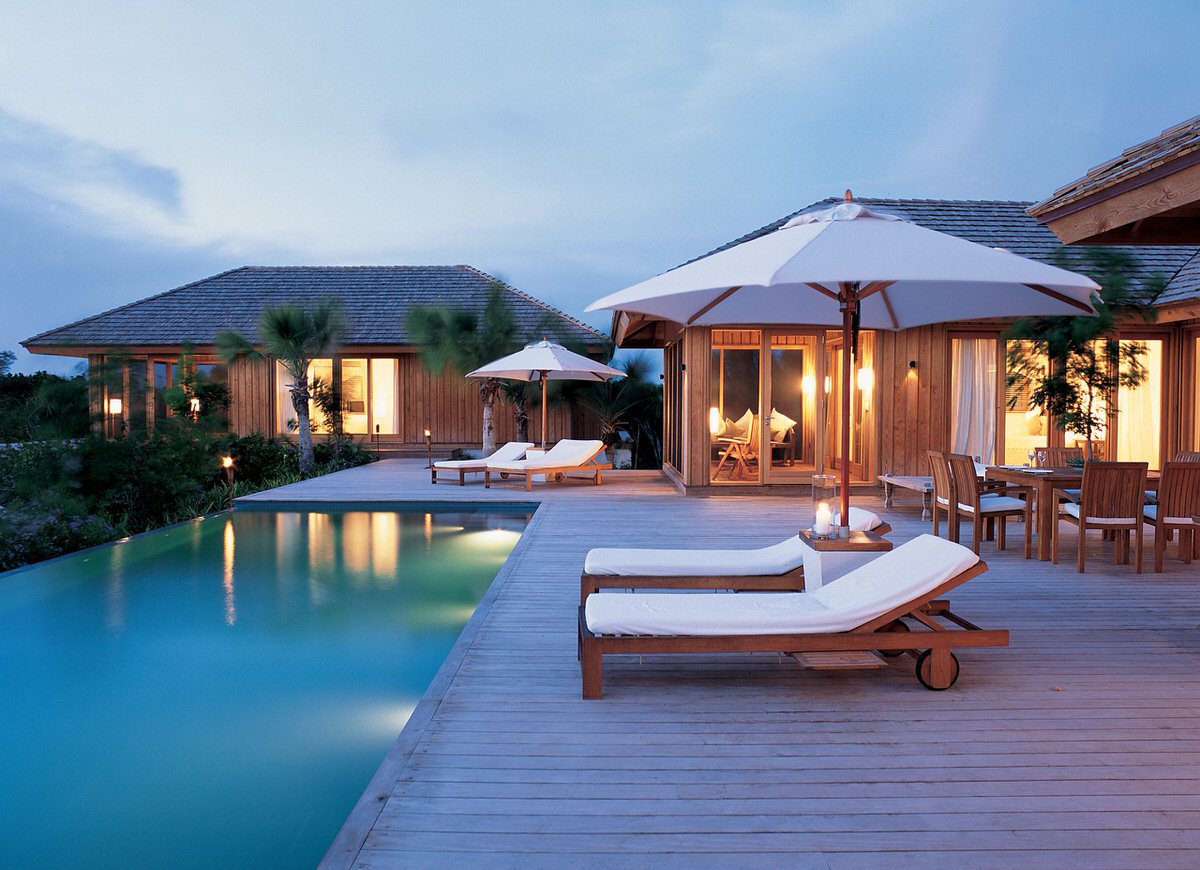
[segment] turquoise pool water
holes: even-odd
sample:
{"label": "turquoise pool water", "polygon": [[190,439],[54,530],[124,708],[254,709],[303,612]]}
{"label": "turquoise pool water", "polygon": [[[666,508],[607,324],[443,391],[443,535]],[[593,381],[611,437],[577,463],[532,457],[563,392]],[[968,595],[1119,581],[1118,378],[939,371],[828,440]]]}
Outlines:
{"label": "turquoise pool water", "polygon": [[464,509],[427,511],[244,511],[212,517],[0,576],[0,867],[312,867],[317,863],[384,756],[528,521],[526,510]]}

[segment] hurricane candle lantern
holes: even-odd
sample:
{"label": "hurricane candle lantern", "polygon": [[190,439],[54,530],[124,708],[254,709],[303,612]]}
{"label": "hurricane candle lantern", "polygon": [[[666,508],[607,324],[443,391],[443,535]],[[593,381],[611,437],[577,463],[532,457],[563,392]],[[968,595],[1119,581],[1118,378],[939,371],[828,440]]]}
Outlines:
{"label": "hurricane candle lantern", "polygon": [[828,474],[817,474],[812,476],[812,496],[813,518],[811,529],[814,536],[824,538],[834,538],[838,533],[833,521],[833,508],[838,504],[839,494],[839,482],[836,475]]}

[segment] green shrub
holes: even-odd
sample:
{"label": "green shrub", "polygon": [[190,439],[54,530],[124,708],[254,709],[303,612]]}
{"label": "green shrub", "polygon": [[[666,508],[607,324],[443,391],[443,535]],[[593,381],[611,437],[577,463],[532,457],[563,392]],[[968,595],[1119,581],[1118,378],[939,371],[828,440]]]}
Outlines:
{"label": "green shrub", "polygon": [[221,441],[221,448],[224,453],[233,457],[235,464],[235,483],[260,485],[271,479],[290,473],[298,471],[297,449],[289,442],[255,433],[245,436],[231,436]]}
{"label": "green shrub", "polygon": [[0,572],[105,542],[119,536],[119,532],[100,517],[89,514],[85,503],[80,498],[58,493],[44,493],[35,499],[8,501],[0,510]]}

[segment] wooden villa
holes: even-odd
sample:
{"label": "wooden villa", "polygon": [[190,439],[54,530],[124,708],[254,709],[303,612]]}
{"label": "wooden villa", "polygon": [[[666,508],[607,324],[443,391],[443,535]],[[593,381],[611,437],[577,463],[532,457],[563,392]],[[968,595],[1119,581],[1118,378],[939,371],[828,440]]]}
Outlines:
{"label": "wooden villa", "polygon": [[[618,346],[664,349],[664,471],[680,490],[693,494],[802,490],[814,473],[837,467],[840,411],[840,331],[799,325],[787,329],[748,322],[723,328],[687,326],[617,310],[611,331]],[[1072,445],[1083,436],[1063,431],[1024,395],[1011,395],[1006,385],[1006,320],[943,323],[899,332],[863,330],[851,387],[851,468],[854,481],[874,484],[879,474],[928,475],[926,450],[940,449],[969,454],[986,462],[1027,463],[1034,447]],[[1102,457],[1147,459],[1154,468],[1178,450],[1200,448],[1200,426],[1196,421],[1196,371],[1200,363],[1200,262],[1197,248],[1152,245],[1122,248],[1131,260],[1129,279],[1136,287],[1157,276],[1167,285],[1157,302],[1158,320],[1123,323],[1118,339],[1143,344],[1148,378],[1142,385],[1110,397],[1111,419],[1097,448]],[[1031,215],[1029,202],[868,199],[856,201],[933,229],[1079,271],[1089,271],[1088,249],[1067,247]],[[795,212],[710,252],[720,251],[779,229]]]}
{"label": "wooden villa", "polygon": [[[161,392],[179,379],[177,360],[186,346],[193,347],[195,366],[210,379],[227,383],[231,394],[230,429],[237,433],[291,434],[295,416],[288,390],[289,378],[280,365],[242,359],[228,366],[215,354],[214,337],[223,330],[236,330],[253,340],[263,307],[275,305],[306,305],[334,299],[344,310],[347,329],[335,356],[314,361],[308,374],[339,385],[345,405],[344,428],[349,433],[385,449],[423,445],[426,428],[439,448],[479,445],[483,414],[476,384],[448,370],[436,376],[427,370],[405,327],[408,312],[416,305],[440,304],[482,312],[493,286],[503,287],[521,332],[531,341],[548,335],[600,352],[607,346],[606,335],[469,265],[436,266],[241,267],[42,333],[22,343],[32,353],[85,357],[93,370],[115,361],[118,371],[108,385],[93,391],[93,418],[108,432],[147,429],[169,412]],[[595,426],[581,412],[563,406],[548,410],[548,439],[594,437]],[[498,441],[515,438],[514,416],[500,408],[494,417]],[[315,435],[322,438],[323,419],[313,408]]]}

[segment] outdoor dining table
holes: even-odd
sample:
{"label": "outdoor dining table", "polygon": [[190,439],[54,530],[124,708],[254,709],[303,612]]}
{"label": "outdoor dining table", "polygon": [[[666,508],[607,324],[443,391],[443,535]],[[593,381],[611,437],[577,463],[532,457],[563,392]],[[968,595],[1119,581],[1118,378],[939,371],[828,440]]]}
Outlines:
{"label": "outdoor dining table", "polygon": [[[1039,468],[1004,466],[987,466],[986,478],[1032,487],[1036,498],[1036,531],[1038,560],[1050,561],[1053,526],[1057,519],[1057,511],[1054,507],[1056,502],[1052,492],[1056,489],[1080,489],[1083,477],[1083,468],[1066,466],[1061,467]],[[1147,490],[1157,490],[1159,473],[1151,470],[1148,474],[1146,485]]]}

